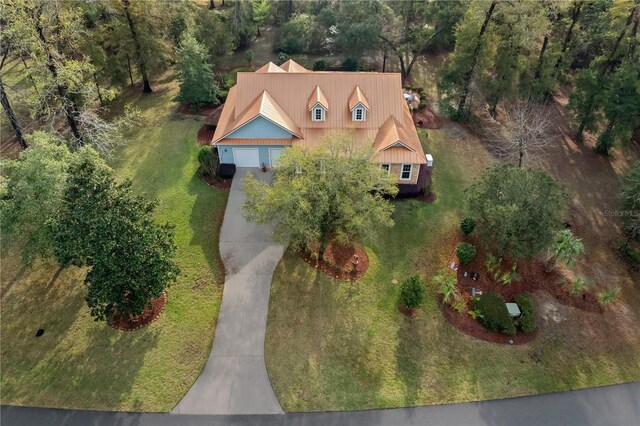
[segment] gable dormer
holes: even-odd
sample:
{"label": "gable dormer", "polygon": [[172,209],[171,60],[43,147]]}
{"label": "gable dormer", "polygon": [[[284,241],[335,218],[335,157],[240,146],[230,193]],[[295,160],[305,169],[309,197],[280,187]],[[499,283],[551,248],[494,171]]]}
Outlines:
{"label": "gable dormer", "polygon": [[311,121],[325,121],[327,112],[329,110],[329,106],[328,101],[325,95],[318,85],[316,86],[308,100],[308,107],[311,114]]}
{"label": "gable dormer", "polygon": [[370,109],[368,100],[358,85],[354,90],[350,96],[348,104],[349,108],[352,113],[352,121],[366,121],[366,112]]}

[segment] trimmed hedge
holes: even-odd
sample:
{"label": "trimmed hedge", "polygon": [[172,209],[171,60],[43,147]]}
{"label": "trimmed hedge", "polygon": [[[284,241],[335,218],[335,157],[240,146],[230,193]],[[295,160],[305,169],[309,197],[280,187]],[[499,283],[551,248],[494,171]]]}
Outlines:
{"label": "trimmed hedge", "polygon": [[514,322],[509,315],[504,299],[499,293],[488,292],[481,295],[475,305],[475,310],[481,314],[479,320],[481,324],[490,329],[509,335],[516,335],[516,328]]}
{"label": "trimmed hedge", "polygon": [[466,218],[461,222],[460,227],[461,229],[465,235],[469,235],[475,228],[476,224],[474,220],[470,218]]}
{"label": "trimmed hedge", "polygon": [[462,264],[467,264],[471,262],[476,258],[477,250],[475,246],[469,243],[464,242],[458,244],[456,251],[457,256],[459,260]]}
{"label": "trimmed hedge", "polygon": [[423,283],[418,275],[414,275],[403,282],[401,286],[400,293],[400,302],[408,308],[415,308],[419,307],[423,303],[425,296]]}
{"label": "trimmed hedge", "polygon": [[535,307],[531,297],[527,294],[524,293],[514,296],[514,301],[518,306],[521,312],[521,316],[515,320],[515,325],[524,332],[527,333],[533,332],[536,328],[536,318]]}

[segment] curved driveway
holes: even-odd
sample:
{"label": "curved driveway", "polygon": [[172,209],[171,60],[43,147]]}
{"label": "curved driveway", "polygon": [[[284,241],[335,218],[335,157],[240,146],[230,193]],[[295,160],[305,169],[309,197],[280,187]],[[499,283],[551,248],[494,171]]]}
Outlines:
{"label": "curved driveway", "polygon": [[271,227],[247,222],[241,214],[241,208],[246,198],[242,188],[242,181],[246,173],[252,172],[256,178],[270,182],[272,178],[271,173],[263,173],[257,169],[239,168],[233,180],[220,234],[220,252],[226,272],[221,309],[218,317],[213,347],[206,365],[197,380],[172,412],[178,414],[277,414],[283,412],[269,381],[264,360],[264,341],[271,281],[273,273],[286,247],[275,243],[271,237]]}

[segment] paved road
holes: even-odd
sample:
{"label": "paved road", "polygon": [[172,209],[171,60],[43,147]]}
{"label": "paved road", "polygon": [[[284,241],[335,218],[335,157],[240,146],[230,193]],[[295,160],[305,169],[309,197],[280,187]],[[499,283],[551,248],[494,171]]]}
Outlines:
{"label": "paved road", "polygon": [[500,400],[427,407],[343,412],[313,413],[294,413],[267,415],[196,415],[121,413],[12,407],[2,407],[0,413],[2,426],[60,425],[69,426],[178,426],[223,425],[304,425],[339,426],[346,425],[361,426],[392,425],[396,426],[415,425],[598,425],[640,426],[640,383],[627,384],[568,392]]}
{"label": "paved road", "polygon": [[220,234],[220,253],[225,265],[226,273],[221,309],[218,317],[214,342],[210,356],[202,372],[192,387],[172,412],[178,414],[279,414],[283,412],[269,381],[264,360],[264,341],[271,281],[274,270],[283,254],[285,247],[274,242],[270,235],[272,227],[255,225],[246,221],[241,214],[241,208],[245,200],[242,184],[242,178],[252,169],[256,178],[271,182],[271,173],[263,173],[256,169],[239,168],[234,177]]}

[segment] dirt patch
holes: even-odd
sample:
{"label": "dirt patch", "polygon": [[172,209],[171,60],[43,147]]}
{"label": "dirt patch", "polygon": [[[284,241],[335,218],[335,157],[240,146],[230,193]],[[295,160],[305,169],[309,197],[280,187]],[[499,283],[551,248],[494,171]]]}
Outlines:
{"label": "dirt patch", "polygon": [[410,308],[401,303],[398,303],[397,307],[400,312],[404,315],[411,318],[412,317],[415,315],[416,311],[416,309],[412,308]]}
{"label": "dirt patch", "polygon": [[304,260],[312,266],[321,270],[330,276],[340,280],[356,280],[362,277],[368,268],[369,264],[369,259],[364,249],[361,245],[343,246],[332,240],[329,244],[325,251],[322,260],[304,250],[299,250],[298,253]]}
{"label": "dirt patch", "polygon": [[163,312],[167,302],[167,295],[165,291],[161,296],[152,300],[152,308],[146,309],[140,316],[134,317],[128,317],[122,316],[116,312],[108,322],[109,326],[119,330],[128,331],[132,331],[137,330],[154,322]]}
{"label": "dirt patch", "polygon": [[221,179],[217,180],[207,175],[206,176],[202,175],[200,175],[200,179],[208,185],[219,189],[229,191],[231,187],[232,183],[232,179]]}
{"label": "dirt patch", "polygon": [[533,341],[537,335],[537,330],[531,333],[524,333],[520,332],[514,336],[509,336],[486,328],[466,313],[461,314],[456,311],[449,305],[442,302],[442,296],[438,294],[437,301],[439,306],[446,320],[464,334],[482,340],[497,343],[518,345],[527,343]]}
{"label": "dirt patch", "polygon": [[413,114],[413,119],[416,126],[420,128],[429,129],[440,129],[442,126],[442,122],[435,112],[428,107],[424,107],[415,111]]}

